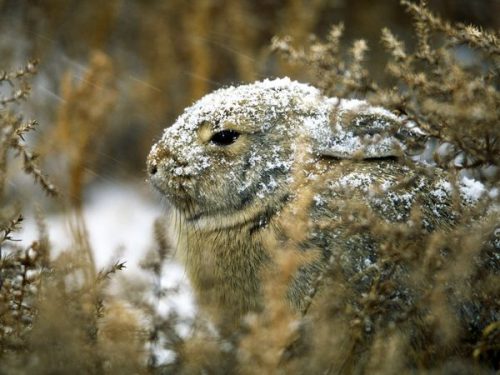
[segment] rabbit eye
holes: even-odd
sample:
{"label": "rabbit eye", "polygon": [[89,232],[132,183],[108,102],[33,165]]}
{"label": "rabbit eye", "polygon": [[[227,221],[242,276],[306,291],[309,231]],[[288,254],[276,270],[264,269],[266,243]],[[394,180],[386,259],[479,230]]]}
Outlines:
{"label": "rabbit eye", "polygon": [[237,140],[240,135],[241,134],[233,130],[224,130],[214,134],[209,141],[219,146],[227,146],[232,144]]}

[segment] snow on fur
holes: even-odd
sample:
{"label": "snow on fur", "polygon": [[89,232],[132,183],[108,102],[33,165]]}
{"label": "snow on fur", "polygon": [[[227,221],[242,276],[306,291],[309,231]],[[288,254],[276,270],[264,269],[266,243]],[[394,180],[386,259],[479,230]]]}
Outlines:
{"label": "snow on fur", "polygon": [[[294,140],[304,136],[317,145],[315,152],[340,157],[349,157],[361,153],[367,157],[381,157],[391,155],[405,147],[393,137],[387,135],[392,122],[397,122],[399,118],[383,108],[371,106],[364,101],[329,98],[322,95],[319,90],[309,85],[293,81],[288,78],[268,79],[250,84],[219,89],[205,96],[190,107],[178,118],[172,127],[166,129],[162,139],[163,143],[185,157],[187,166],[177,168],[176,174],[194,176],[207,169],[212,161],[206,156],[194,138],[198,127],[205,122],[215,123],[215,130],[222,130],[225,124],[229,123],[238,125],[245,121],[260,125],[258,131],[264,131],[273,126],[281,126],[283,132],[289,132]],[[361,122],[353,122],[351,128],[345,126],[345,117],[353,113],[377,116],[377,120],[372,121],[371,127],[377,131],[375,134],[363,134]],[[275,121],[284,117],[286,121]]]}

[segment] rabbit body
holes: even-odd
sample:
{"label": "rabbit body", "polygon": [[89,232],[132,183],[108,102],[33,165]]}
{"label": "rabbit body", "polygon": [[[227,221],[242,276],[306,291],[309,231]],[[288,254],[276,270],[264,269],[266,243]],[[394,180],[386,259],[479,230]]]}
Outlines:
{"label": "rabbit body", "polygon": [[[171,216],[179,254],[184,263],[200,307],[218,322],[236,321],[247,312],[261,310],[263,273],[272,269],[275,249],[269,247],[268,243],[285,243],[291,236],[284,224],[302,220],[301,233],[295,233],[295,247],[300,254],[319,253],[314,259],[300,267],[291,283],[286,297],[292,307],[300,311],[305,307],[307,298],[318,274],[333,261],[349,279],[375,266],[377,256],[373,238],[367,229],[352,233],[343,221],[351,204],[365,205],[384,221],[408,224],[416,201],[420,203],[424,226],[428,229],[452,225],[454,219],[451,207],[452,188],[441,172],[407,167],[397,160],[406,147],[397,134],[418,133],[388,111],[359,101],[324,97],[314,87],[284,79],[278,79],[222,89],[206,96],[185,111],[152,148],[148,161],[151,182],[172,204]],[[365,287],[360,280],[360,292]]]}

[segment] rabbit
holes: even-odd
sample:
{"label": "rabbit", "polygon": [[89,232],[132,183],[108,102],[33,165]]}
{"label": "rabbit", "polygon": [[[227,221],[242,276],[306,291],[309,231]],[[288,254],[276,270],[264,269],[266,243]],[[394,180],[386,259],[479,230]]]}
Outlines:
{"label": "rabbit", "polygon": [[[147,160],[149,180],[171,205],[170,214],[179,257],[184,264],[200,308],[218,324],[238,322],[245,314],[263,309],[263,273],[273,267],[275,255],[269,245],[271,239],[280,244],[295,236],[296,250],[302,254],[316,254],[296,271],[284,297],[292,310],[300,312],[307,308],[316,281],[323,271],[334,263],[349,280],[375,266],[378,257],[375,242],[368,229],[351,234],[343,221],[351,203],[368,206],[383,222],[409,223],[416,203],[420,203],[423,225],[427,231],[452,226],[456,220],[452,199],[454,189],[443,171],[409,166],[401,162],[402,155],[412,151],[404,140],[424,136],[420,129],[383,108],[372,106],[363,101],[324,97],[315,87],[285,78],[279,78],[219,89],[202,98],[187,109],[153,146]],[[302,220],[306,224],[296,233],[291,233],[284,224]],[[370,281],[360,277],[357,289],[361,293],[368,291]],[[411,301],[411,292],[402,287],[399,295]],[[301,213],[300,199],[307,200]],[[404,270],[400,270],[396,277],[404,278]]]}

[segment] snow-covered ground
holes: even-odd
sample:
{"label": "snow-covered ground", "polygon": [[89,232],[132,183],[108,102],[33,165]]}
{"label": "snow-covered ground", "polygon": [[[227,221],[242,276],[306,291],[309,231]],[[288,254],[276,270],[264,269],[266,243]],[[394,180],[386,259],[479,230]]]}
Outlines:
{"label": "snow-covered ground", "polygon": [[[98,270],[117,260],[126,262],[126,268],[122,274],[129,277],[149,277],[139,266],[140,262],[154,245],[153,224],[156,219],[165,213],[166,209],[160,202],[159,197],[155,197],[132,184],[120,183],[96,186],[92,189],[85,201],[84,210],[84,216],[90,243]],[[163,314],[173,308],[182,316],[189,317],[194,314],[194,302],[184,269],[180,264],[172,261],[165,265],[164,274],[162,281],[162,287],[178,287],[180,293],[169,296],[168,300],[162,302],[159,307]],[[72,239],[67,215],[61,214],[47,216],[45,220],[47,225],[50,242],[55,253],[71,248]],[[22,231],[15,236],[21,239],[21,245],[27,245],[37,239],[38,233],[34,215],[24,211],[25,219],[23,223]]]}

